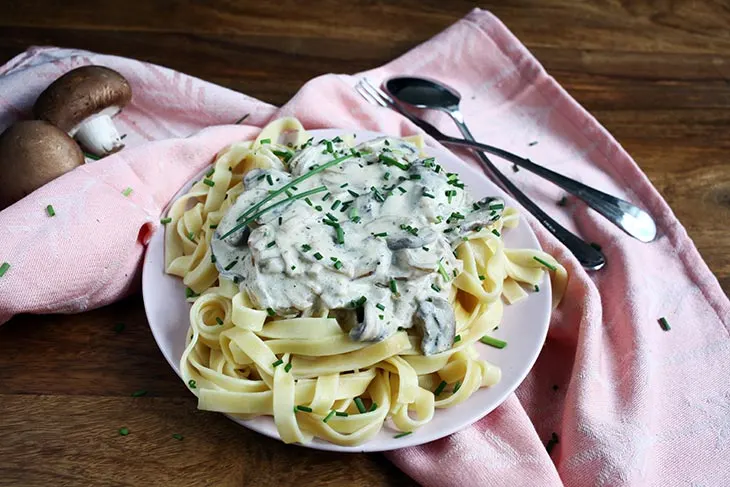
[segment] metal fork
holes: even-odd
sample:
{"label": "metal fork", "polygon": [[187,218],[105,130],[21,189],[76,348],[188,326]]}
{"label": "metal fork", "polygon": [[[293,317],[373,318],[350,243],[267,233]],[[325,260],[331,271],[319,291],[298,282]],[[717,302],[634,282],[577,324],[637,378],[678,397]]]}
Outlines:
{"label": "metal fork", "polygon": [[[583,267],[589,270],[597,270],[605,266],[605,258],[601,252],[562,226],[543,211],[526,195],[518,188],[501,172],[497,168],[484,153],[474,147],[480,144],[464,140],[468,144],[459,144],[477,152],[482,162],[504,188],[526,209],[535,216],[540,223],[572,252]],[[356,91],[370,103],[395,110],[407,118],[435,139],[442,142],[450,142],[454,140],[463,140],[446,136],[432,125],[408,112],[387,94],[378,88],[369,83],[367,79],[361,79],[355,86]]]}

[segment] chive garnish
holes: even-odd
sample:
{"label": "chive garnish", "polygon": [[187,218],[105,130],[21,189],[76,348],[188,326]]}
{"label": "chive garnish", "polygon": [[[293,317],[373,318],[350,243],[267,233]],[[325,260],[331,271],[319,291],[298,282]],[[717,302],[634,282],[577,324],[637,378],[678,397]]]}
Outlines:
{"label": "chive garnish", "polygon": [[352,222],[357,223],[361,220],[360,219],[357,207],[350,208],[349,217]]}
{"label": "chive garnish", "polygon": [[237,263],[238,261],[236,260],[234,260],[232,261],[223,268],[227,271],[233,268]]}
{"label": "chive garnish", "polygon": [[185,292],[186,298],[192,298],[197,297],[200,295],[196,293],[190,288],[186,286]]}
{"label": "chive garnish", "polygon": [[191,389],[195,389],[197,388],[197,384],[195,380],[191,379],[188,381],[188,385]]}
{"label": "chive garnish", "polygon": [[485,335],[479,340],[483,343],[499,349],[502,349],[506,347],[507,343],[507,342],[500,340],[496,338]]}
{"label": "chive garnish", "polygon": [[172,218],[168,217],[164,218],[163,217],[160,221],[160,223],[164,225],[168,223],[172,222]]}
{"label": "chive garnish", "polygon": [[127,427],[123,427],[118,430],[119,435],[123,436],[127,436],[129,434],[129,430]]}
{"label": "chive garnish", "polygon": [[276,311],[273,308],[269,307],[266,310],[268,315],[270,316],[274,316],[276,315]]}
{"label": "chive garnish", "polygon": [[122,194],[126,197],[130,196],[132,194],[133,190],[131,187],[128,187],[122,191]]}
{"label": "chive garnish", "polygon": [[460,335],[456,335],[454,338],[454,343],[459,343],[457,342],[461,341],[461,337]]}
{"label": "chive garnish", "polygon": [[341,185],[340,184],[340,188],[344,188],[348,186],[350,184],[346,182],[344,183]]}
{"label": "chive garnish", "polygon": [[396,280],[391,278],[389,282],[389,287],[390,289],[393,294],[398,294],[397,285]]}
{"label": "chive garnish", "polygon": [[177,434],[172,434],[172,438],[176,439],[177,440],[182,441],[184,439],[183,435],[176,433]]}
{"label": "chive garnish", "polygon": [[391,175],[391,174],[389,171],[387,172],[383,175],[383,179],[385,180],[389,180],[389,179]]}
{"label": "chive garnish", "polygon": [[272,363],[272,367],[274,367],[274,368],[282,364],[283,364],[283,359],[279,359]]}
{"label": "chive garnish", "polygon": [[357,397],[353,399],[357,408],[360,413],[366,413],[367,411],[360,397]]}
{"label": "chive garnish", "polygon": [[203,180],[203,183],[209,186],[209,187],[213,187],[215,186],[215,182],[207,178]]}
{"label": "chive garnish", "polygon": [[217,324],[220,326],[222,326],[224,325],[224,321],[219,317],[216,317],[215,319]]}
{"label": "chive garnish", "polygon": [[324,423],[326,423],[337,413],[333,410],[331,410],[323,420]]}
{"label": "chive garnish", "polygon": [[371,186],[371,191],[373,192],[373,196],[375,200],[381,203],[382,203],[386,200],[385,199],[382,195],[378,190],[378,189],[373,186],[372,188]]}
{"label": "chive garnish", "polygon": [[378,157],[379,161],[384,163],[388,166],[395,166],[403,170],[408,170],[410,166],[409,164],[403,164],[399,162],[395,159],[386,155],[381,153]]}
{"label": "chive garnish", "polygon": [[440,273],[444,280],[448,282],[450,279],[441,261],[439,261],[438,266],[438,272]]}
{"label": "chive garnish", "polygon": [[296,265],[292,265],[291,268],[292,272],[293,271],[296,269]]}
{"label": "chive garnish", "polygon": [[270,174],[267,174],[266,177],[267,183],[271,186],[273,186],[273,180]]}
{"label": "chive garnish", "polygon": [[427,252],[430,251],[430,248],[429,248],[425,246],[423,246],[422,249]]}
{"label": "chive garnish", "polygon": [[131,394],[131,397],[141,397],[146,395],[148,391],[144,390],[137,390]]}
{"label": "chive garnish", "polygon": [[331,194],[332,193],[328,192],[322,197],[322,201],[326,201],[330,198]]}
{"label": "chive garnish", "polygon": [[[320,186],[320,187],[294,195],[290,198],[276,202],[264,208],[251,216],[241,223],[240,223],[235,226],[228,232],[219,238],[223,239],[247,225],[258,218],[263,214],[270,210],[283,204],[289,203],[326,190],[326,186]],[[279,190],[271,194],[280,193],[280,190]]]}
{"label": "chive garnish", "polygon": [[487,206],[489,210],[494,211],[504,209],[504,204],[500,203],[496,204]]}
{"label": "chive garnish", "polygon": [[501,235],[499,231],[495,229],[494,230],[493,228],[492,233],[498,237],[502,236]]}
{"label": "chive garnish", "polygon": [[547,268],[552,271],[556,271],[557,269],[555,266],[536,256],[533,256],[534,261],[535,260]]}
{"label": "chive garnish", "polygon": [[305,200],[305,201],[310,207],[314,205],[313,204],[311,200],[309,200],[311,199],[307,197],[303,199]]}
{"label": "chive garnish", "polygon": [[407,193],[407,190],[400,186],[398,186],[399,191],[403,194]]}
{"label": "chive garnish", "polygon": [[100,157],[93,154],[88,153],[84,152],[85,157],[86,157],[90,159],[95,161],[100,159]]}
{"label": "chive garnish", "polygon": [[460,381],[457,381],[454,386],[452,390],[452,394],[455,394],[460,389],[461,385],[462,385]]}
{"label": "chive garnish", "polygon": [[287,373],[291,370],[292,366],[291,362],[290,362],[286,364],[284,368],[285,372],[287,372]]}
{"label": "chive garnish", "polygon": [[319,252],[317,252],[314,254],[313,255],[316,260],[322,260],[323,258],[323,257]]}
{"label": "chive garnish", "polygon": [[431,284],[431,288],[435,291],[437,292],[441,292],[441,288],[437,285],[434,283],[435,284]]}
{"label": "chive garnish", "polygon": [[537,292],[541,291],[540,290],[539,286],[537,285],[534,286],[534,291]]}
{"label": "chive garnish", "polygon": [[344,244],[344,231],[341,226],[337,226],[336,228],[335,226],[336,236],[336,242],[339,244]]}
{"label": "chive garnish", "polygon": [[335,414],[336,416],[341,417],[346,417],[350,415],[346,412],[344,412],[336,411]]}
{"label": "chive garnish", "polygon": [[421,180],[422,178],[422,176],[417,174],[411,174],[409,177],[409,179],[414,180]]}
{"label": "chive garnish", "polygon": [[328,168],[338,164],[343,161],[352,157],[352,155],[345,155],[328,162],[309,171],[305,174],[293,180],[281,188],[275,191],[258,203],[250,208],[240,216],[238,218],[239,221],[245,218],[252,213],[256,212],[259,208],[269,201],[292,187],[318,173],[323,171]]}
{"label": "chive garnish", "polygon": [[377,305],[376,303],[376,308],[380,309],[381,311],[385,311],[385,306],[380,303],[378,303]]}
{"label": "chive garnish", "polygon": [[434,392],[434,396],[438,397],[443,391],[445,388],[447,384],[446,381],[444,381],[442,380]]}
{"label": "chive garnish", "polygon": [[327,148],[327,152],[332,153],[333,151],[333,145],[331,141],[327,140],[325,140],[325,144]]}
{"label": "chive garnish", "polygon": [[273,246],[277,243],[274,241],[269,242],[266,246],[268,248],[274,247]]}
{"label": "chive garnish", "polygon": [[208,227],[211,229],[215,229],[219,226],[216,224],[212,224]]}
{"label": "chive garnish", "polygon": [[435,199],[435,195],[432,194],[428,192],[427,191],[425,187],[423,190],[422,196],[427,197],[433,199]]}
{"label": "chive garnish", "polygon": [[323,209],[323,207],[319,205],[315,206],[315,209],[318,211],[322,211]]}
{"label": "chive garnish", "polygon": [[297,405],[296,408],[297,410],[310,413],[313,411],[310,407],[306,406]]}
{"label": "chive garnish", "polygon": [[341,261],[338,260],[334,262],[334,267],[339,270],[340,269],[344,266],[343,265]]}
{"label": "chive garnish", "polygon": [[46,208],[47,213],[50,217],[54,217],[56,214],[54,209],[52,205],[48,205]]}
{"label": "chive garnish", "polygon": [[381,233],[373,234],[374,237],[387,237],[387,232],[379,232]]}
{"label": "chive garnish", "polygon": [[379,319],[382,320],[384,319],[384,315],[380,314],[382,315],[378,315]]}
{"label": "chive garnish", "polygon": [[378,406],[377,402],[373,402],[371,405],[371,406],[368,411],[369,412],[375,411],[376,410]]}
{"label": "chive garnish", "polygon": [[325,216],[330,220],[333,222],[337,222],[339,221],[335,216],[328,212]]}
{"label": "chive garnish", "polygon": [[331,204],[331,209],[332,211],[336,210],[339,206],[341,202],[339,199],[337,201],[336,199],[332,205]]}
{"label": "chive garnish", "polygon": [[665,317],[661,317],[658,321],[661,327],[664,331],[670,331],[671,329],[671,327]]}
{"label": "chive garnish", "polygon": [[307,244],[303,244],[301,247],[302,251],[307,252],[312,248],[311,246]]}
{"label": "chive garnish", "polygon": [[360,194],[352,190],[348,190],[348,193],[355,198],[359,197],[360,195]]}
{"label": "chive garnish", "polygon": [[239,124],[247,119],[250,115],[250,114],[251,113],[247,114],[235,121],[234,124]]}
{"label": "chive garnish", "polygon": [[409,435],[412,434],[412,431],[406,431],[408,432],[403,432],[398,434],[393,437],[396,439],[401,438]]}
{"label": "chive garnish", "polygon": [[486,279],[487,278],[483,275],[479,275],[478,277],[480,281],[481,280],[482,281]]}

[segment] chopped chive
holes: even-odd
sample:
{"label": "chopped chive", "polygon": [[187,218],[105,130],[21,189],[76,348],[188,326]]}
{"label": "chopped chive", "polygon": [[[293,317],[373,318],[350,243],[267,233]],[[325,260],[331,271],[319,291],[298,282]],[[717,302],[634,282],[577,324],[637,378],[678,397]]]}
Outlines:
{"label": "chopped chive", "polygon": [[556,271],[557,267],[536,256],[533,256],[534,261],[535,260],[547,268],[552,271]]}
{"label": "chopped chive", "polygon": [[237,260],[233,260],[233,261],[229,263],[229,264],[224,267],[224,270],[228,271],[229,270],[233,268],[237,263],[238,262]]}
{"label": "chopped chive", "polygon": [[120,436],[126,436],[129,434],[129,430],[127,427],[123,427],[119,429],[118,432]]}
{"label": "chopped chive", "polygon": [[538,144],[538,141],[531,141],[533,142],[529,142],[528,145],[529,146],[533,146]]}
{"label": "chopped chive", "polygon": [[326,149],[328,153],[332,153],[333,151],[333,145],[331,141],[327,140],[325,142],[327,149]]}
{"label": "chopped chive", "polygon": [[310,413],[313,412],[312,408],[305,406],[297,405],[296,408],[297,410]]}
{"label": "chopped chive", "polygon": [[423,190],[422,196],[433,199],[435,199],[435,195],[432,194],[428,192],[427,191],[425,187]]}
{"label": "chopped chive", "polygon": [[341,186],[340,184],[340,188],[344,188],[348,186],[349,184],[350,183],[347,182],[343,183]]}
{"label": "chopped chive", "polygon": [[322,260],[323,258],[323,257],[319,252],[317,252],[314,254],[313,255],[316,260]]}
{"label": "chopped chive", "polygon": [[462,384],[460,381],[457,381],[454,386],[452,390],[452,394],[453,394],[457,393],[460,388]]}
{"label": "chopped chive", "polygon": [[335,269],[339,270],[340,269],[344,266],[343,265],[341,261],[337,260],[334,264]]}
{"label": "chopped chive", "polygon": [[144,390],[137,390],[131,394],[131,397],[141,397],[146,395],[148,391]]}
{"label": "chopped chive", "polygon": [[282,364],[283,364],[283,359],[279,359],[272,363],[272,367],[274,368]]}
{"label": "chopped chive", "polygon": [[388,233],[386,232],[379,232],[381,233],[373,234],[374,237],[387,237]]}
{"label": "chopped chive", "polygon": [[318,211],[322,211],[323,209],[323,207],[319,205],[315,206],[315,209]]}
{"label": "chopped chive", "polygon": [[665,317],[661,317],[658,321],[661,327],[664,331],[670,331],[671,329],[671,327]]}
{"label": "chopped chive", "polygon": [[286,191],[285,192],[285,193],[288,198],[292,198],[293,196],[293,194],[288,190]]}
{"label": "chopped chive", "polygon": [[54,217],[56,214],[54,209],[52,205],[48,205],[46,208],[47,213],[50,217]]}
{"label": "chopped chive", "polygon": [[187,235],[188,239],[193,242],[195,242],[195,236],[193,232],[189,232]]}
{"label": "chopped chive", "polygon": [[197,297],[200,295],[196,293],[190,288],[186,286],[185,292],[186,298],[192,298]]}
{"label": "chopped chive", "polygon": [[301,247],[302,251],[306,252],[310,251],[312,247],[311,246],[307,244],[303,244]]}
{"label": "chopped chive", "polygon": [[407,190],[400,186],[398,186],[399,191],[403,194],[407,193]]}
{"label": "chopped chive", "polygon": [[442,263],[442,262],[439,261],[438,266],[438,272],[440,273],[444,280],[448,282],[450,279]]}
{"label": "chopped chive", "polygon": [[188,385],[191,389],[195,389],[197,388],[197,384],[195,380],[191,379],[188,381]]}
{"label": "chopped chive", "polygon": [[175,440],[182,441],[184,439],[183,435],[176,433],[177,434],[172,434],[172,438],[177,439]]}
{"label": "chopped chive", "polygon": [[291,362],[290,362],[286,364],[284,368],[285,372],[287,372],[287,373],[291,370],[292,366]]}
{"label": "chopped chive", "polygon": [[389,180],[391,175],[391,174],[389,171],[387,172],[383,175],[383,179],[385,180]]}
{"label": "chopped chive", "polygon": [[332,193],[328,192],[322,197],[322,201],[326,201],[330,198],[331,194]]}
{"label": "chopped chive", "polygon": [[403,432],[398,434],[393,437],[396,439],[401,438],[409,435],[412,434],[412,431],[406,431],[408,432]]}
{"label": "chopped chive", "polygon": [[434,396],[438,397],[443,391],[445,388],[447,384],[446,381],[444,381],[442,380],[434,392]]}
{"label": "chopped chive", "polygon": [[378,190],[378,189],[373,186],[372,188],[371,186],[371,191],[373,192],[373,196],[375,200],[381,203],[382,203],[386,200],[385,199],[382,195]]}
{"label": "chopped chive", "polygon": [[487,206],[489,210],[494,211],[504,209],[504,204],[500,203],[496,204]]}
{"label": "chopped chive", "polygon": [[266,246],[268,248],[274,247],[273,246],[277,243],[274,241],[269,242]]}
{"label": "chopped chive", "polygon": [[357,207],[352,207],[350,210],[349,214],[349,218],[355,223],[359,222],[360,220],[359,213]]}
{"label": "chopped chive", "polygon": [[207,178],[203,180],[203,183],[209,186],[209,187],[213,187],[215,186],[215,182]]}
{"label": "chopped chive", "polygon": [[432,285],[431,283],[431,287],[434,291],[438,292],[441,292],[441,288],[437,285],[434,282]]}
{"label": "chopped chive", "polygon": [[454,338],[454,343],[459,343],[457,342],[461,341],[461,337],[460,335],[456,335]]}
{"label": "chopped chive", "polygon": [[360,397],[357,397],[353,399],[357,408],[360,413],[366,413],[367,411]]}
{"label": "chopped chive", "polygon": [[378,315],[379,319],[382,320],[384,319],[384,315],[380,314],[382,315]]}
{"label": "chopped chive", "polygon": [[567,202],[567,200],[566,196],[563,196],[557,203],[557,205],[562,207],[566,206]]}
{"label": "chopped chive", "polygon": [[336,413],[336,411],[332,410],[331,410],[323,420],[324,423],[327,423]]}
{"label": "chopped chive", "polygon": [[172,222],[172,218],[168,217],[164,218],[163,217],[160,221],[160,223],[164,225],[168,223]]}
{"label": "chopped chive", "polygon": [[381,311],[385,311],[385,306],[383,304],[379,303],[377,305],[376,303],[376,308],[380,309]]}
{"label": "chopped chive", "polygon": [[132,194],[133,190],[131,187],[128,187],[122,191],[122,194],[126,197],[130,196]]}
{"label": "chopped chive", "polygon": [[602,247],[598,244],[593,242],[589,245],[595,249],[600,252],[602,249]]}
{"label": "chopped chive", "polygon": [[348,193],[355,198],[359,197],[361,195],[356,192],[352,190],[348,190]]}
{"label": "chopped chive", "polygon": [[268,316],[274,316],[276,315],[276,311],[272,308],[270,307],[266,309]]}
{"label": "chopped chive", "polygon": [[495,229],[494,230],[493,228],[492,233],[498,237],[502,236],[501,235],[499,231]]}
{"label": "chopped chive", "polygon": [[467,241],[469,241],[469,237],[465,236],[464,237],[463,235],[462,240],[466,242]]}
{"label": "chopped chive", "polygon": [[346,412],[344,412],[336,411],[335,414],[336,416],[341,417],[346,417],[350,415]]}
{"label": "chopped chive", "polygon": [[305,200],[305,201],[309,206],[313,206],[313,204],[311,200],[309,200],[311,199],[307,197],[303,199]]}
{"label": "chopped chive", "polygon": [[534,291],[537,292],[541,291],[540,290],[539,285],[535,285],[534,287]]}
{"label": "chopped chive", "polygon": [[421,180],[422,178],[422,176],[417,174],[411,174],[409,177],[410,180]]}
{"label": "chopped chive", "polygon": [[396,280],[391,278],[389,282],[389,287],[390,289],[393,294],[398,294],[397,285]]}
{"label": "chopped chive", "polygon": [[484,280],[487,278],[483,275],[478,275],[479,280],[483,281]]}
{"label": "chopped chive", "polygon": [[247,114],[235,121],[234,124],[239,124],[247,119],[250,115],[250,114],[251,113]]}
{"label": "chopped chive", "polygon": [[267,183],[270,185],[274,185],[273,180],[270,174],[267,174],[266,177]]}
{"label": "chopped chive", "polygon": [[428,252],[429,251],[430,251],[429,247],[423,246],[425,247],[422,247],[423,250]]}
{"label": "chopped chive", "polygon": [[395,166],[405,171],[409,169],[410,165],[408,164],[403,164],[399,162],[395,159],[391,157],[381,153],[378,158],[380,162],[384,163],[388,166]]}
{"label": "chopped chive", "polygon": [[257,181],[260,181],[266,178],[266,174],[262,174],[257,177]]}
{"label": "chopped chive", "polygon": [[339,206],[341,202],[339,199],[337,201],[336,199],[332,205],[331,204],[331,209],[332,211],[336,210]]}
{"label": "chopped chive", "polygon": [[335,216],[328,212],[325,216],[328,218],[333,222],[337,222],[339,221]]}
{"label": "chopped chive", "polygon": [[88,153],[84,152],[85,157],[86,157],[90,159],[95,161],[100,159],[100,157],[93,154]]}
{"label": "chopped chive", "polygon": [[499,349],[502,349],[506,347],[507,343],[507,342],[500,340],[496,338],[485,335],[479,340],[483,343]]}
{"label": "chopped chive", "polygon": [[216,322],[219,326],[223,326],[224,325],[224,321],[219,317],[216,317]]}
{"label": "chopped chive", "polygon": [[375,411],[376,410],[378,406],[377,402],[373,402],[371,405],[371,406],[368,411],[369,412]]}

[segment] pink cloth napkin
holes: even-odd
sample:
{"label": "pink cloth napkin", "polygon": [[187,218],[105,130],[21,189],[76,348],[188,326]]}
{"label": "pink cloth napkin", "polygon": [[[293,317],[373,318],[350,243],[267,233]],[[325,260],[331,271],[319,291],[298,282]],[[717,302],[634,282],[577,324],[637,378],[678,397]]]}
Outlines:
{"label": "pink cloth napkin", "polygon": [[[476,10],[444,32],[385,66],[363,74],[377,83],[389,75],[410,73],[438,78],[462,92],[464,116],[478,139],[515,151],[581,181],[641,205],[655,217],[661,236],[652,244],[639,244],[571,197],[564,209],[556,205],[563,192],[524,171],[512,174],[507,163],[499,163],[522,188],[565,225],[603,247],[609,264],[601,272],[586,273],[566,249],[526,215],[544,247],[566,265],[571,277],[564,300],[554,314],[545,348],[527,379],[503,405],[471,427],[428,445],[391,452],[388,458],[425,486],[712,486],[730,484],[730,304],[678,220],[642,172],[618,143],[545,72],[528,50],[492,14]],[[309,128],[361,128],[406,135],[417,130],[396,113],[366,104],[352,89],[356,77],[327,74],[308,83],[281,109],[171,70],[123,58],[57,48],[33,48],[0,69],[0,128],[29,115],[33,100],[48,83],[71,68],[91,63],[105,65],[124,73],[135,90],[132,104],[116,119],[129,145],[123,152],[74,170],[0,213],[0,260],[12,265],[0,282],[0,324],[18,313],[78,312],[108,304],[134,289],[147,238],[158,225],[160,213],[177,189],[229,142],[251,137],[272,117],[295,114]],[[431,120],[447,132],[455,132],[444,116],[430,114]],[[656,319],[666,315],[673,329],[663,332]],[[559,441],[550,454],[544,446],[555,432]],[[43,209],[53,203],[58,216],[49,218]],[[249,113],[244,125],[226,125]]]}

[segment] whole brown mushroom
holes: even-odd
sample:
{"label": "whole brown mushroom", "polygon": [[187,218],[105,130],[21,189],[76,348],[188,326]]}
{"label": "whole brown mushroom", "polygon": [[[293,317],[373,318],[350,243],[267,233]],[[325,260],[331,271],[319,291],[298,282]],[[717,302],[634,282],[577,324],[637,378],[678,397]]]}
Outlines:
{"label": "whole brown mushroom", "polygon": [[0,136],[0,210],[4,209],[49,182],[80,165],[84,164],[84,156],[76,142],[65,133],[47,121],[20,121],[6,129]]}
{"label": "whole brown mushroom", "polygon": [[131,100],[132,94],[131,87],[125,78],[118,72],[102,66],[91,65],[74,69],[61,76],[47,87],[38,98],[33,108],[35,119],[48,121],[76,139],[87,151],[98,156],[104,156],[122,149],[124,145],[112,119]]}

